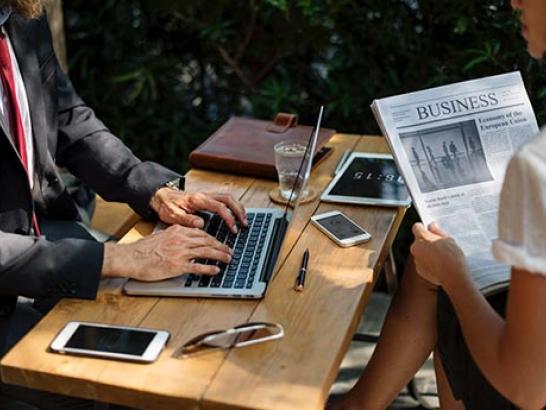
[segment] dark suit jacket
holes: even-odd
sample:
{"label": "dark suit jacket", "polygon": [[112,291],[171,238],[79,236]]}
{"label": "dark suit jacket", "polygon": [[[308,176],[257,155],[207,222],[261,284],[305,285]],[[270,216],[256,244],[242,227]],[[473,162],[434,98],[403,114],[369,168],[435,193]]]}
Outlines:
{"label": "dark suit jacket", "polygon": [[31,235],[31,216],[34,205],[39,218],[79,220],[78,212],[58,173],[56,165],[67,168],[107,200],[127,203],[143,217],[149,212],[148,203],[155,190],[163,184],[181,176],[157,164],[139,161],[120,140],[114,137],[77,94],[69,80],[60,68],[52,47],[51,36],[46,17],[30,21],[13,14],[5,25],[13,45],[28,96],[34,136],[36,169],[34,188],[32,193],[22,163],[11,140],[0,130],[0,314],[9,314],[18,295],[37,298],[75,297],[80,298],[95,298],[103,260],[103,245],[93,241],[68,239],[52,242]]}

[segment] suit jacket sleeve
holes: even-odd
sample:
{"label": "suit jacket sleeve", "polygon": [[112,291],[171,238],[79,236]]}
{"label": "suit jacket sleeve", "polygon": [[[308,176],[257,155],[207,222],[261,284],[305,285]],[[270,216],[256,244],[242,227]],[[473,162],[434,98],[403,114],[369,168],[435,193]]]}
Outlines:
{"label": "suit jacket sleeve", "polygon": [[91,299],[95,298],[102,270],[104,247],[103,243],[80,239],[67,239],[53,242],[40,238],[8,233],[0,231],[0,287],[2,295],[20,295],[35,298],[49,298],[74,297]]}
{"label": "suit jacket sleeve", "polygon": [[59,136],[57,148],[57,163],[68,168],[71,172],[100,194],[105,200],[127,203],[138,213],[144,217],[149,216],[149,201],[156,190],[167,182],[182,177],[178,174],[156,163],[140,161],[118,138],[111,134],[107,128],[95,115],[92,109],[88,107],[76,93],[70,81],[57,64],[58,101],[59,107]]}
{"label": "suit jacket sleeve", "polygon": [[[142,216],[148,216],[150,198],[158,187],[180,175],[154,163],[140,161],[119,139],[112,135],[104,125],[77,95],[70,81],[63,73],[55,58],[54,63],[55,87],[43,92],[56,92],[55,96],[47,101],[56,101],[57,111],[53,114],[58,127],[55,152],[51,152],[58,165],[65,166],[106,199],[127,203]],[[53,242],[40,238],[0,231],[0,309],[5,296],[22,295],[35,298],[64,297],[95,298],[102,269],[104,249],[103,244],[88,240],[68,239]],[[35,37],[38,50],[51,50],[51,39],[47,21],[44,17],[38,21],[20,24],[19,27],[34,33],[34,28],[38,27]]]}

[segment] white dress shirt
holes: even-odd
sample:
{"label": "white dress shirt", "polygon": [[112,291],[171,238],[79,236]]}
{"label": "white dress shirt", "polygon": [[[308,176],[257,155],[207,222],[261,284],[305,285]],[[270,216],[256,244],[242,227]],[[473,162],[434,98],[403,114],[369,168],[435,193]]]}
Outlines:
{"label": "white dress shirt", "polygon": [[[3,28],[1,29],[7,40],[12,64],[17,99],[25,136],[28,165],[29,182],[32,190],[33,185],[34,165],[34,150],[32,126],[28,101],[27,94],[17,60],[10,40],[8,35]],[[9,112],[9,105],[7,96],[2,81],[0,81],[0,125],[7,136],[15,143],[16,138],[13,134]]]}
{"label": "white dress shirt", "polygon": [[520,269],[546,276],[546,128],[534,139],[523,146],[510,162],[506,174],[501,196],[499,214],[499,237],[493,244],[493,253],[498,260]]}

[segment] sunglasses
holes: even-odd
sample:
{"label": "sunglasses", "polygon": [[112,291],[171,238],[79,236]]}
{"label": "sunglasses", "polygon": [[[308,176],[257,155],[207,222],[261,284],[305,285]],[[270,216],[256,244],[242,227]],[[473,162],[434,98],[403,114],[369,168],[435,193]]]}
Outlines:
{"label": "sunglasses", "polygon": [[174,357],[184,358],[220,349],[227,349],[248,346],[282,338],[284,335],[284,329],[280,324],[263,322],[255,322],[240,325],[229,329],[213,331],[202,334],[190,340],[174,353]]}

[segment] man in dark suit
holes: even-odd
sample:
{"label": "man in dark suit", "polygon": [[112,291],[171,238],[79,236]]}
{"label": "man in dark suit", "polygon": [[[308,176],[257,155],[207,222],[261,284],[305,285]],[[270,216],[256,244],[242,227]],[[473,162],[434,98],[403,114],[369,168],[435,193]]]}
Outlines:
{"label": "man in dark suit", "polygon": [[[51,307],[51,302],[63,297],[94,299],[101,277],[126,277],[149,281],[173,277],[185,272],[215,274],[219,268],[192,262],[198,257],[230,262],[231,250],[199,229],[204,222],[194,213],[205,210],[219,213],[234,232],[236,228],[236,218],[242,225],[246,224],[244,207],[228,195],[191,194],[175,188],[183,188],[183,177],[155,163],[141,161],[111,133],[78,96],[69,80],[60,68],[52,48],[51,37],[46,17],[42,14],[43,0],[0,0],[0,332],[0,357],[40,318],[41,312],[21,302],[20,296],[35,299],[34,305]],[[81,219],[75,204],[69,195],[58,172],[58,166],[65,167],[108,200],[127,203],[144,218],[157,218],[174,225],[165,231],[128,245],[96,242],[78,223]],[[0,399],[5,386],[0,385]]]}

